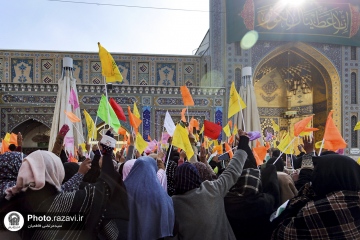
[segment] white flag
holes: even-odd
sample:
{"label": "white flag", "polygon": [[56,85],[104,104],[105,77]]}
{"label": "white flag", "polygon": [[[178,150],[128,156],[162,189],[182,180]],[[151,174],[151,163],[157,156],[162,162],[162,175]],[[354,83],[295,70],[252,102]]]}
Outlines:
{"label": "white flag", "polygon": [[164,122],[164,126],[170,136],[173,136],[174,132],[176,127],[168,111],[167,110]]}

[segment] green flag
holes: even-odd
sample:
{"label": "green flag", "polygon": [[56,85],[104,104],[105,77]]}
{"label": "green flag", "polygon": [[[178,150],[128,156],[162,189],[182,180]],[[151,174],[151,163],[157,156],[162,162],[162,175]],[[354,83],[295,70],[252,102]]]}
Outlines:
{"label": "green flag", "polygon": [[116,114],[109,103],[104,95],[102,95],[99,105],[97,113],[98,118],[99,117],[113,128],[115,132],[117,132],[121,125],[116,115]]}

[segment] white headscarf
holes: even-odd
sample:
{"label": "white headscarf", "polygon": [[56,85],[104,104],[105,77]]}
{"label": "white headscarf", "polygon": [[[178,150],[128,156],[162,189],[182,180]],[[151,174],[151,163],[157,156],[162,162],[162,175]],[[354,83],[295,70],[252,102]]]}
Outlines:
{"label": "white headscarf", "polygon": [[58,191],[61,191],[61,184],[64,178],[65,174],[64,168],[60,158],[53,153],[48,151],[38,150],[29,155],[24,159],[19,171],[16,184],[15,186],[6,190],[6,199],[9,199],[16,194],[21,191],[25,191],[29,188],[33,190],[39,190],[44,187],[46,182],[56,187]]}

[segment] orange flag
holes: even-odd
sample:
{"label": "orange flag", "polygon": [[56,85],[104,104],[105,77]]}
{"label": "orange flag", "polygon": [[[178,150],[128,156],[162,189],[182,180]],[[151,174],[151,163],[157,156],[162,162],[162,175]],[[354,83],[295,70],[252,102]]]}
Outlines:
{"label": "orange flag", "polygon": [[218,154],[223,154],[223,148],[221,143],[220,145],[214,146],[213,149],[213,153],[217,151]]}
{"label": "orange flag", "polygon": [[269,145],[265,146],[261,146],[260,142],[257,139],[256,145],[257,146],[253,148],[253,153],[256,160],[257,166],[263,164],[263,160],[265,159],[267,151],[269,147]]}
{"label": "orange flag", "polygon": [[294,129],[294,136],[299,136],[299,135],[306,127],[311,120],[312,120],[313,116],[314,115],[307,117],[303,119],[296,123],[295,122]]}
{"label": "orange flag", "polygon": [[181,112],[181,121],[186,122],[187,122],[186,118],[185,117],[186,108],[183,108]]}
{"label": "orange flag", "polygon": [[130,106],[128,106],[128,112],[130,125],[135,129],[137,129],[140,125],[142,121],[134,115],[131,111]]}
{"label": "orange flag", "polygon": [[232,126],[232,124],[233,124],[231,119],[230,121],[229,119],[228,123],[231,130]]}
{"label": "orange flag", "polygon": [[333,150],[342,149],[346,148],[347,144],[344,139],[343,139],[332,118],[333,111],[332,109],[329,113],[326,124],[325,129],[324,138],[323,136],[324,142],[324,148],[328,150]]}
{"label": "orange flag", "polygon": [[234,135],[231,135],[229,139],[228,138],[228,143],[231,144],[234,142]]}
{"label": "orange flag", "polygon": [[13,133],[11,133],[10,138],[9,144],[15,144],[17,146],[18,145],[17,138],[17,134]]}
{"label": "orange flag", "polygon": [[66,112],[68,111],[64,110],[65,113],[69,119],[72,123],[79,122],[81,121],[75,114],[71,112]]}
{"label": "orange flag", "polygon": [[230,159],[234,158],[233,157],[233,153],[232,149],[229,144],[225,142],[225,149],[226,151],[229,155]]}
{"label": "orange flag", "polygon": [[184,105],[187,106],[194,106],[194,102],[189,90],[187,87],[188,86],[181,86],[180,89],[182,96]]}
{"label": "orange flag", "polygon": [[118,130],[118,134],[122,135],[126,135],[127,131],[122,127],[121,126]]}
{"label": "orange flag", "polygon": [[10,151],[9,148],[9,143],[4,140],[2,140],[2,144],[1,151],[2,154],[6,152]]}
{"label": "orange flag", "polygon": [[153,141],[152,140],[150,136],[149,134],[148,137],[147,137],[149,141]]}

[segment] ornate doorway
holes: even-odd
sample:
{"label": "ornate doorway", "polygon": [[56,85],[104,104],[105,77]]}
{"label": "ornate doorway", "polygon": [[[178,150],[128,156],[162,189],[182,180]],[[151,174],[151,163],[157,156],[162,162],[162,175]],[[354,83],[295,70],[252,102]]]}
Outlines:
{"label": "ornate doorway", "polygon": [[320,141],[324,133],[324,128],[327,116],[331,109],[335,110],[333,117],[337,126],[341,131],[341,113],[340,82],[339,75],[332,63],[323,55],[315,49],[308,45],[298,42],[291,42],[280,47],[269,54],[259,63],[254,73],[254,84],[261,121],[262,129],[265,135],[266,130],[273,132],[271,120],[274,120],[280,127],[280,132],[286,130],[292,132],[294,123],[306,116],[315,114],[312,126],[321,129],[315,133],[315,140]]}

